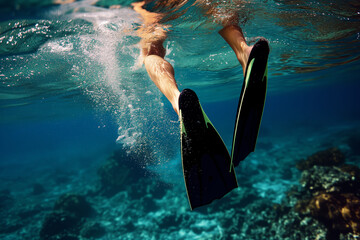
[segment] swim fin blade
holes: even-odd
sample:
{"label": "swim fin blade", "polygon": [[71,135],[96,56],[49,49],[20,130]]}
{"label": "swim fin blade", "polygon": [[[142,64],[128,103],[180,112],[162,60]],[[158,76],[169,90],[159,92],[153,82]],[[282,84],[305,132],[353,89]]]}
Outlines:
{"label": "swim fin blade", "polygon": [[232,166],[236,166],[252,152],[255,150],[256,143],[260,126],[265,102],[267,85],[267,64],[269,52],[270,51],[268,42],[264,39],[260,39],[254,46],[250,54],[247,65],[242,88],[239,100],[235,123],[231,156],[232,162]]}
{"label": "swim fin blade", "polygon": [[224,143],[220,136],[204,112],[199,102],[197,95],[191,89],[185,89],[180,93],[179,102],[181,129],[181,150],[183,171],[186,188],[190,205],[192,209],[211,203],[214,199],[219,199],[238,186],[234,171],[229,171],[231,160],[230,156]]}

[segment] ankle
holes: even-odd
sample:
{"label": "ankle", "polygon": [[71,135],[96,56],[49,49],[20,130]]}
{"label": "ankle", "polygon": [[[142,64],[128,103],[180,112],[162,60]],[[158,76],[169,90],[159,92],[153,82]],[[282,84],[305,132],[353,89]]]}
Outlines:
{"label": "ankle", "polygon": [[241,51],[237,51],[236,54],[236,56],[239,62],[243,68],[245,73],[245,71],[248,61],[250,54],[251,51],[253,46],[249,46],[244,43],[242,47],[241,45]]}
{"label": "ankle", "polygon": [[244,69],[246,66],[251,49],[246,43],[245,37],[244,36],[240,27],[236,25],[230,25],[225,27],[220,31],[219,32],[222,37],[223,37],[233,50],[238,60]]}
{"label": "ankle", "polygon": [[173,108],[175,112],[179,115],[179,99],[180,93],[181,92],[177,91],[174,96],[172,103]]}

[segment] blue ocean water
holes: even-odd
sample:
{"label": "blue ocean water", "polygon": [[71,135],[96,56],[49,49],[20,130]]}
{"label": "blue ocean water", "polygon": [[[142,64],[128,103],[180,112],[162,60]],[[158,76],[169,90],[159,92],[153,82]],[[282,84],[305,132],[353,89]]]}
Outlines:
{"label": "blue ocean water", "polygon": [[[266,103],[256,150],[237,169],[239,188],[207,208],[191,212],[186,196],[181,168],[179,123],[177,115],[149,78],[141,62],[138,37],[136,31],[142,23],[141,18],[130,6],[130,1],[17,1],[0,1],[0,215],[0,238],[5,239],[244,239],[314,239],[329,239],[329,229],[306,215],[302,216],[284,210],[296,205],[287,198],[291,189],[300,186],[301,171],[295,168],[297,162],[319,151],[334,147],[342,151],[348,163],[359,166],[360,86],[360,4],[356,1],[248,1],[238,4],[222,3],[219,8],[230,7],[239,13],[241,25],[249,43],[254,43],[258,36],[266,37],[270,41],[269,80]],[[165,22],[171,30],[164,44],[167,50],[166,59],[173,65],[179,89],[190,88],[196,91],[203,107],[230,151],[237,104],[242,85],[243,74],[232,50],[217,33],[221,28],[213,19],[207,18],[190,2],[169,17]],[[68,193],[85,197],[97,214],[91,217],[82,216],[82,220],[71,224],[57,223],[60,229],[53,231],[50,218],[58,213],[54,207],[61,197]],[[297,228],[298,222],[288,220],[286,227],[277,228],[284,216],[298,220],[305,228]],[[285,205],[273,219],[269,206]],[[343,239],[356,239],[359,233],[353,230],[352,235],[342,235]],[[111,159],[117,159],[118,163],[112,166]]]}

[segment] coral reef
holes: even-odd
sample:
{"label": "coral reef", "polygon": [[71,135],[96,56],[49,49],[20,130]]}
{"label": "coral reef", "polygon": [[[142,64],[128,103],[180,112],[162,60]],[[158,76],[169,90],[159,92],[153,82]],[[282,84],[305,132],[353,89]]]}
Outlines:
{"label": "coral reef", "polygon": [[309,169],[315,165],[320,166],[334,166],[343,164],[345,160],[345,156],[344,155],[339,149],[334,147],[335,148],[330,148],[326,150],[322,151],[320,151],[310,156],[305,160],[300,160],[296,165],[297,168],[302,171],[305,170]]}
{"label": "coral reef", "polygon": [[309,203],[308,207],[312,216],[313,216],[321,221],[333,231],[345,233],[349,232],[353,232],[355,234],[360,234],[360,197],[353,193],[323,193],[318,195],[314,196]]}
{"label": "coral reef", "polygon": [[[266,165],[260,162],[250,172],[246,169],[238,174],[239,188],[220,199],[205,207],[190,211],[183,183],[182,181],[173,185],[166,184],[157,176],[146,171],[141,163],[146,152],[145,148],[139,154],[118,150],[98,169],[92,168],[92,175],[85,171],[83,175],[79,171],[75,177],[67,173],[66,181],[57,181],[53,174],[48,182],[41,178],[35,181],[46,187],[47,191],[34,195],[34,187],[22,195],[27,194],[26,204],[13,189],[3,191],[0,195],[6,205],[0,211],[0,236],[6,240],[17,239],[64,240],[97,239],[138,239],[140,235],[142,239],[213,239],[254,240],[261,239],[276,240],[280,239],[329,240],[354,240],[359,238],[360,180],[360,168],[349,164],[339,164],[335,161],[335,166],[324,166],[325,159],[334,156],[328,153],[334,151],[336,156],[344,156],[339,150],[333,149],[326,153],[322,152],[311,155],[308,159],[313,159],[317,156],[318,161],[311,160],[311,167],[300,172],[292,168],[293,172],[288,177],[287,169],[282,165],[278,168],[272,165],[271,170],[284,179],[281,183],[290,182],[285,187],[280,184],[273,184],[274,191],[283,188],[288,189],[287,195],[274,202],[266,190],[272,183],[267,181],[260,186],[256,184],[264,177],[263,169]],[[300,184],[292,185],[300,178]],[[288,166],[293,166],[292,157]]]}
{"label": "coral reef", "polygon": [[[345,162],[344,155],[337,149],[333,149],[317,153],[309,157],[307,163],[302,162],[301,167],[297,167],[303,170],[300,182],[304,188],[302,196],[295,207],[296,210],[305,216],[311,216],[321,222],[327,227],[328,231],[326,239],[342,239],[349,234],[360,237],[360,170],[357,166],[346,164],[337,166]],[[334,164],[331,167],[330,163]]]}
{"label": "coral reef", "polygon": [[[303,171],[301,176],[300,183],[314,195],[320,192],[325,192],[329,193],[334,192],[348,192],[357,191],[357,189],[360,185],[359,179],[356,178],[349,173],[342,170],[341,168],[335,167],[314,166],[311,169]],[[355,166],[352,167],[355,168]]]}

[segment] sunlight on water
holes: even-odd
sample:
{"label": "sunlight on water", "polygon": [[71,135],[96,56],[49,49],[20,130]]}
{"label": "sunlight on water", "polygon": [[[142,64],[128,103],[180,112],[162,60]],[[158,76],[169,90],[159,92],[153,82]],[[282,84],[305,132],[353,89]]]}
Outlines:
{"label": "sunlight on water", "polygon": [[[54,95],[62,98],[80,91],[91,99],[101,118],[101,114],[105,111],[110,113],[119,127],[117,142],[123,145],[130,151],[151,151],[153,156],[142,163],[146,165],[155,161],[162,162],[166,155],[171,154],[174,148],[170,141],[165,141],[169,136],[176,142],[178,135],[176,117],[171,115],[174,121],[169,123],[169,117],[161,94],[149,79],[139,60],[140,52],[138,44],[139,40],[134,31],[134,24],[139,24],[139,17],[134,11],[128,8],[111,10],[90,6],[85,2],[77,2],[73,5],[64,5],[45,15],[53,17],[59,16],[62,20],[48,20],[47,24],[56,28],[63,27],[69,32],[72,27],[79,32],[58,38],[53,38],[41,45],[37,52],[26,55],[11,56],[2,58],[1,74],[2,86],[4,90],[0,96],[3,102],[2,107],[7,107],[34,103],[40,98],[46,98]],[[85,23],[85,25],[77,24],[75,28],[70,19],[78,19],[78,23]],[[163,151],[159,150],[158,146],[168,144],[168,150]],[[30,50],[19,45],[17,49],[19,53]],[[37,29],[36,24],[32,31],[36,34],[41,34],[42,29]],[[25,28],[15,28],[16,31],[29,31]],[[77,11],[80,7],[84,11]],[[38,43],[33,42],[35,48]],[[31,35],[26,39],[32,39]],[[22,24],[14,24],[18,26]]]}
{"label": "sunlight on water", "polygon": [[[40,20],[16,20],[0,23],[0,57],[1,69],[0,78],[5,92],[12,91],[9,87],[25,85],[23,78],[30,79],[30,84],[36,84],[32,79],[38,75],[36,70],[40,67],[50,71],[52,63],[44,63],[42,67],[39,59],[53,53],[52,57],[56,58],[55,51],[64,56],[56,61],[63,61],[65,65],[78,66],[70,61],[75,54],[80,58],[89,58],[94,60],[94,64],[104,62],[92,68],[106,68],[105,75],[109,82],[116,82],[119,74],[129,73],[128,68],[145,75],[138,61],[140,51],[137,47],[140,39],[136,35],[135,31],[142,23],[138,16],[131,8],[109,9],[92,6],[90,1],[80,1],[47,10],[36,16]],[[356,64],[350,64],[360,59],[359,16],[356,2],[350,0],[346,5],[332,4],[328,5],[326,1],[309,1],[304,4],[300,1],[281,1],[248,1],[228,6],[239,13],[240,22],[249,43],[253,44],[258,36],[264,36],[270,41],[271,51],[269,66],[269,74],[277,79],[269,82],[269,91],[280,91],[291,88],[304,87],[307,82],[316,80],[319,84],[326,83],[326,71],[315,78],[310,73],[323,71],[343,65],[347,65],[349,69],[356,67]],[[217,99],[236,97],[241,87],[242,71],[232,51],[216,32],[222,28],[215,17],[206,18],[194,1],[189,2],[172,12],[164,21],[170,30],[166,43],[167,51],[167,60],[174,65],[180,87],[194,87],[203,92],[206,99],[210,101],[213,91],[219,90],[225,94],[217,95]],[[16,61],[27,62],[25,66],[16,65]],[[85,84],[80,81],[75,83],[94,85],[89,79]],[[36,52],[40,47],[44,52]],[[73,71],[85,71],[83,68]],[[82,44],[82,51],[78,50]]]}
{"label": "sunlight on water", "polygon": [[[139,16],[131,7],[132,0],[0,0],[0,180],[0,238],[5,240],[22,239],[194,239],[285,239],[324,239],[342,231],[359,220],[359,214],[352,214],[355,221],[349,224],[347,212],[357,212],[359,203],[358,178],[360,158],[359,120],[360,28],[359,0],[309,0],[199,0],[153,1],[153,5],[161,2],[171,4],[172,9],[162,6],[152,10],[166,13],[161,22],[168,31],[164,46],[166,50],[165,59],[173,65],[179,90],[190,88],[197,92],[203,108],[227,146],[231,151],[237,104],[243,81],[243,72],[232,50],[217,32],[222,28],[218,21],[231,16],[235,11],[248,43],[253,45],[259,37],[267,38],[270,44],[268,92],[263,117],[255,152],[250,154],[235,170],[239,188],[199,210],[191,211],[184,183],[180,145],[179,120],[171,105],[151,81],[141,61],[138,31],[144,25]],[[315,158],[322,164],[332,161],[336,164],[346,159],[344,166],[316,166],[300,171],[299,163],[312,165]],[[318,214],[328,213],[329,219],[323,222],[311,206],[320,195],[324,195]],[[84,198],[88,201],[87,215],[78,214],[76,204]],[[325,208],[330,211],[320,211],[328,195],[334,198]],[[354,239],[350,232],[339,235],[339,239]],[[347,209],[341,204],[346,202],[354,205]],[[319,150],[326,150],[325,156],[319,155]],[[216,11],[210,11],[209,5],[216,6]],[[207,170],[200,166],[199,174]],[[341,227],[332,230],[328,227]]]}
{"label": "sunlight on water", "polygon": [[[168,118],[166,113],[161,95],[149,80],[143,69],[139,67],[139,49],[137,45],[138,40],[132,31],[134,22],[139,20],[132,10],[126,9],[120,10],[106,11],[101,11],[89,14],[73,14],[77,17],[82,17],[93,24],[96,34],[93,35],[81,36],[79,40],[81,46],[78,50],[78,57],[75,69],[79,70],[79,73],[74,73],[74,79],[82,84],[85,92],[95,103],[100,112],[105,110],[111,113],[117,122],[119,127],[118,132],[119,136],[117,140],[131,151],[139,151],[138,147],[142,145],[147,145],[155,149],[159,139],[164,134],[171,134],[173,127],[164,119]],[[168,128],[163,127],[169,125]]]}
{"label": "sunlight on water", "polygon": [[[139,38],[135,32],[142,23],[140,18],[130,7],[104,8],[92,5],[92,1],[78,1],[39,12],[30,20],[16,19],[0,23],[0,72],[1,108],[12,107],[36,103],[49,99],[62,99],[71,104],[71,97],[81,93],[87,95],[99,112],[107,111],[112,114],[119,127],[117,141],[132,149],[140,144],[149,145],[160,144],[169,134],[177,141],[177,119],[169,105],[149,79],[140,59]],[[220,14],[225,9],[224,4],[232,11],[237,11],[248,42],[253,45],[259,35],[269,39],[271,47],[269,66],[269,92],[284,91],[332,81],[331,74],[339,66],[345,65],[344,69],[359,69],[357,62],[360,56],[359,15],[356,2],[350,1],[345,5],[328,5],[326,1],[310,1],[305,4],[298,1],[262,1],[258,0],[233,4],[218,2]],[[222,27],[216,17],[203,17],[208,14],[198,7],[198,1],[190,1],[171,12],[162,21],[170,30],[165,46],[167,50],[166,59],[174,66],[179,88],[195,88],[203,101],[215,101],[237,98],[242,85],[242,71],[233,52],[217,32]]]}
{"label": "sunlight on water", "polygon": [[[96,34],[81,37],[81,49],[80,56],[85,56],[84,63],[78,69],[86,69],[86,71],[81,71],[81,75],[77,76],[85,85],[85,92],[95,101],[97,108],[101,111],[105,110],[112,113],[119,127],[117,142],[122,144],[130,151],[150,151],[152,156],[148,159],[144,159],[143,164],[155,164],[156,162],[164,162],[167,154],[158,145],[165,145],[164,140],[169,136],[175,140],[177,136],[177,132],[174,128],[178,125],[168,121],[169,117],[164,107],[162,96],[148,78],[143,68],[139,67],[139,53],[138,40],[132,31],[134,22],[138,21],[137,15],[132,11],[128,9],[117,10],[94,13],[87,15],[83,15],[85,19],[91,22],[94,26]],[[168,141],[168,151],[172,151],[175,147]]]}

